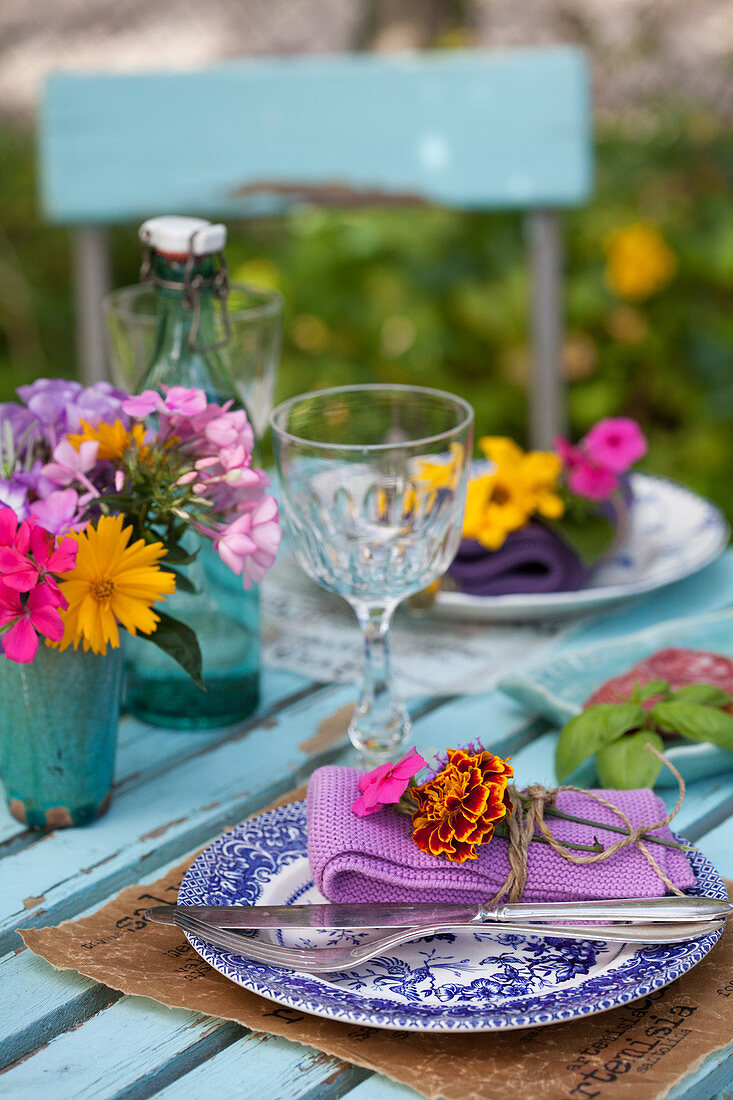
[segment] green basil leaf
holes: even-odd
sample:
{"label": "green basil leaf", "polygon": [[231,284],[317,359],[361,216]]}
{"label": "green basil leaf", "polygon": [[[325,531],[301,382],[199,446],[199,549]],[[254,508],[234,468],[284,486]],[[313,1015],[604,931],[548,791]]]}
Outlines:
{"label": "green basil leaf", "polygon": [[642,702],[659,695],[669,696],[670,686],[667,681],[659,680],[652,680],[633,690],[632,697],[635,701]]}
{"label": "green basil leaf", "polygon": [[560,782],[585,759],[624,734],[643,725],[646,713],[640,705],[633,703],[618,704],[608,703],[590,707],[570,721],[561,731],[557,746],[555,759],[557,776]]}
{"label": "green basil leaf", "polygon": [[644,747],[649,743],[662,752],[663,742],[659,734],[643,730],[621,738],[599,751],[596,758],[596,767],[601,784],[604,788],[619,789],[632,789],[640,787],[653,787],[663,765],[661,761]]}
{"label": "green basil leaf", "polygon": [[691,685],[681,688],[672,694],[671,701],[698,704],[715,707],[724,707],[729,705],[733,700],[729,693],[714,685],[701,683]]}
{"label": "green basil leaf", "polygon": [[161,617],[154,634],[140,636],[148,639],[175,660],[203,691],[207,690],[201,678],[202,666],[202,656],[195,633],[186,624],[175,619],[156,607],[154,612]]}
{"label": "green basil leaf", "polygon": [[677,733],[695,741],[711,742],[727,750],[733,750],[733,715],[713,707],[687,702],[668,701],[656,705],[650,712],[649,718],[661,731]]}

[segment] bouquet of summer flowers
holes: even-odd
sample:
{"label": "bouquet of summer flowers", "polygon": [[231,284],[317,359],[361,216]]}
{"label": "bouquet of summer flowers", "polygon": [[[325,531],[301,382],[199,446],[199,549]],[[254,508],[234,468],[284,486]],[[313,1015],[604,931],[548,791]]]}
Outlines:
{"label": "bouquet of summer flowers", "polygon": [[478,444],[486,460],[469,483],[462,541],[457,555],[448,572],[449,582],[463,592],[476,595],[498,595],[523,592],[572,591],[584,584],[592,567],[607,550],[624,526],[631,498],[628,471],[647,451],[647,443],[637,423],[629,418],[609,418],[599,421],[576,446],[558,437],[553,451],[524,451],[511,438],[483,437]]}
{"label": "bouquet of summer flowers", "polygon": [[269,477],[251,464],[255,437],[244,410],[208,402],[204,391],[176,386],[131,397],[104,382],[85,388],[73,381],[41,379],[17,390],[21,403],[0,403],[0,643],[7,659],[22,663],[34,661],[40,636],[63,650],[71,645],[100,654],[119,645],[119,628],[151,638],[200,683],[201,656],[193,630],[156,606],[178,588],[193,590],[185,570],[195,557],[181,543],[190,529],[211,540],[224,563],[251,588],[274,562],[280,538],[277,503],[267,492]]}

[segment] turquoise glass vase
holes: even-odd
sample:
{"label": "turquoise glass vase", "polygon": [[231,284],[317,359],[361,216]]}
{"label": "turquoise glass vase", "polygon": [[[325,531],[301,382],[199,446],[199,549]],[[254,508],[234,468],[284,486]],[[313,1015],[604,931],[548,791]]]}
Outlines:
{"label": "turquoise glass vase", "polygon": [[87,824],[106,811],[110,800],[122,687],[122,649],[111,649],[103,656],[70,648],[61,653],[41,643],[33,663],[17,664],[0,655],[0,770],[11,815],[32,828],[57,828]]}

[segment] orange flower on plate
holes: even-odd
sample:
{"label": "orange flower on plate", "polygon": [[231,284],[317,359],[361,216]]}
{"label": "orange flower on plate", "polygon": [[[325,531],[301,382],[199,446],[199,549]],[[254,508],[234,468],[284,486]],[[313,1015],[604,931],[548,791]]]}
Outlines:
{"label": "orange flower on plate", "polygon": [[477,858],[475,849],[492,838],[496,823],[503,819],[512,807],[506,786],[514,771],[507,762],[487,751],[472,753],[459,749],[448,749],[446,767],[431,780],[411,790],[411,795],[418,808],[412,815],[413,839],[421,850],[434,856],[443,855],[451,862],[461,862]]}

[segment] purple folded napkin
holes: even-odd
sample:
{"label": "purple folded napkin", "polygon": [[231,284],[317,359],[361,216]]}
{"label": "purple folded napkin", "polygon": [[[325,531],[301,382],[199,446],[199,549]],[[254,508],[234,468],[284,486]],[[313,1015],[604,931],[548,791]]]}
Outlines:
{"label": "purple folded napkin", "polygon": [[[411,819],[387,808],[366,817],[357,817],[350,808],[358,795],[359,770],[329,765],[314,772],[309,783],[307,802],[308,853],[315,883],[324,896],[334,902],[486,902],[499,890],[508,875],[507,841],[497,836],[478,850],[478,859],[457,864],[421,852],[411,839]],[[585,867],[569,863],[545,844],[534,842],[529,847],[527,884],[524,897],[530,901],[579,900],[663,896],[666,888],[638,848],[631,845],[603,862]],[[663,803],[650,789],[598,792],[626,812],[633,825],[651,825],[666,816]],[[557,809],[600,822],[623,826],[618,817],[583,793],[560,792],[557,797]],[[696,879],[683,853],[653,843],[652,854],[671,881],[681,890],[693,886]],[[547,821],[556,838],[591,845],[595,835],[605,848],[618,840],[620,834],[554,818]],[[657,835],[670,839],[669,828],[661,828]]]}
{"label": "purple folded napkin", "polygon": [[578,590],[586,580],[588,571],[574,551],[554,532],[540,522],[532,521],[524,527],[509,534],[500,549],[491,552],[474,540],[462,539],[458,553],[448,570],[448,575],[454,580],[460,591],[471,595],[488,596],[522,593],[543,593]]}

